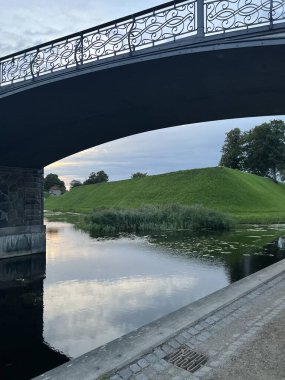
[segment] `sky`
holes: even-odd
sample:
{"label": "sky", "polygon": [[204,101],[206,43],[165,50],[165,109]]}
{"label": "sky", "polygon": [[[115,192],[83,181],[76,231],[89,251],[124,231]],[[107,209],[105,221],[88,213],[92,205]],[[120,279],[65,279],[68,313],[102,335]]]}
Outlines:
{"label": "sky", "polygon": [[[87,178],[91,172],[103,170],[108,174],[111,181],[130,178],[131,174],[138,171],[150,174],[156,174],[179,170],[217,166],[221,155],[220,151],[223,144],[226,132],[237,127],[244,131],[264,122],[276,118],[285,120],[285,116],[281,117],[272,115],[271,117],[250,118],[209,122],[175,127],[136,135],[104,144],[79,153],[52,164],[45,168],[45,174],[56,173],[68,184],[72,179],[83,180]],[[8,0],[0,0],[1,17],[0,30],[0,57],[11,53],[109,21],[163,3],[163,0]]]}

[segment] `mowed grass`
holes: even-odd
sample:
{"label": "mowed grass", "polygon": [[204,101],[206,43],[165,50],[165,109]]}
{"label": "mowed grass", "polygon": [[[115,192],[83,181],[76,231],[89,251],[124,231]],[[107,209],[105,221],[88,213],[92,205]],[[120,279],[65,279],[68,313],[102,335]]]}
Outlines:
{"label": "mowed grass", "polygon": [[44,201],[46,209],[55,211],[89,213],[94,209],[111,208],[119,208],[124,209],[141,207],[143,205],[165,205],[169,204],[198,205],[232,214],[239,222],[262,223],[285,222],[285,185],[277,184],[269,179],[227,168],[217,167],[215,168],[195,169],[175,172],[135,179],[78,187],[58,198],[50,197]]}

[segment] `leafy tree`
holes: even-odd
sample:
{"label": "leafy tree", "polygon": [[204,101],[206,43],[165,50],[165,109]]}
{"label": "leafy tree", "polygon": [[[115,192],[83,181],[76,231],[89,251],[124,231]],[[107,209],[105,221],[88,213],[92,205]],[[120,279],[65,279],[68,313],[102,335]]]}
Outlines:
{"label": "leafy tree", "polygon": [[44,179],[44,189],[45,191],[49,191],[51,187],[56,186],[58,186],[63,193],[64,191],[65,193],[66,189],[64,181],[60,180],[58,176],[58,175],[50,173]]}
{"label": "leafy tree", "polygon": [[268,123],[264,123],[253,128],[247,132],[242,133],[238,128],[236,128],[227,133],[224,145],[222,149],[222,156],[220,161],[220,165],[242,170],[262,176],[267,176],[277,182],[278,177],[284,180],[285,178],[285,123],[281,120],[273,120]]}
{"label": "leafy tree", "polygon": [[131,175],[131,179],[146,177],[147,175],[147,173],[137,172],[135,173],[134,173]]}
{"label": "leafy tree", "polygon": [[77,180],[72,180],[70,183],[70,190],[74,188],[82,185],[81,181]]}
{"label": "leafy tree", "polygon": [[95,172],[91,172],[88,179],[83,182],[83,185],[95,184],[96,182],[96,174]]}
{"label": "leafy tree", "polygon": [[109,179],[108,175],[103,171],[98,171],[97,173],[93,172],[91,172],[88,179],[83,182],[83,185],[95,184],[105,182],[107,182]]}
{"label": "leafy tree", "polygon": [[245,165],[245,169],[249,172],[262,176],[266,176],[272,178],[276,183],[278,176],[284,178],[285,160],[285,123],[281,120],[273,120],[269,123],[264,123],[257,126],[244,134],[245,136],[245,148],[246,154]]}
{"label": "leafy tree", "polygon": [[108,182],[109,178],[107,174],[102,170],[103,171],[99,171],[97,172],[96,183]]}
{"label": "leafy tree", "polygon": [[244,150],[243,146],[244,142],[243,134],[239,128],[235,128],[227,133],[225,141],[221,151],[222,155],[219,165],[241,170],[243,169],[244,155]]}

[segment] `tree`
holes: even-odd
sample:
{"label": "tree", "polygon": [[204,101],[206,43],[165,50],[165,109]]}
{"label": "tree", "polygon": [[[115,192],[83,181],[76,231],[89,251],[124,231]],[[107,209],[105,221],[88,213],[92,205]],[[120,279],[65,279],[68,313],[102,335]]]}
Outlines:
{"label": "tree", "polygon": [[134,172],[131,176],[131,179],[133,179],[145,177],[147,176],[147,173],[137,172],[135,174]]}
{"label": "tree", "polygon": [[82,185],[81,181],[77,180],[72,180],[70,183],[70,190],[74,188]]}
{"label": "tree", "polygon": [[109,179],[108,175],[103,171],[98,171],[97,173],[93,172],[91,172],[88,179],[83,182],[83,185],[95,184],[105,182],[107,182]]}
{"label": "tree", "polygon": [[244,142],[243,134],[239,128],[235,128],[227,133],[225,141],[221,151],[222,155],[219,165],[229,167],[229,168],[243,170],[244,154],[244,150],[243,146]]}
{"label": "tree", "polygon": [[66,189],[64,181],[60,180],[58,176],[58,175],[50,173],[44,179],[44,189],[45,191],[49,191],[51,187],[56,186],[58,186],[63,193],[64,191],[65,193]]}
{"label": "tree", "polygon": [[281,120],[273,120],[269,123],[264,123],[255,127],[244,134],[245,138],[245,148],[246,154],[245,165],[245,169],[249,172],[262,176],[266,176],[271,178],[277,183],[277,177],[284,178],[285,160],[285,123]]}
{"label": "tree", "polygon": [[238,128],[234,129],[227,133],[224,145],[222,149],[222,156],[220,161],[220,165],[242,170],[262,176],[266,176],[273,179],[276,183],[278,178],[285,180],[285,123],[281,120],[273,120],[268,123],[264,123],[253,128],[247,132],[242,133]]}
{"label": "tree", "polygon": [[98,171],[97,174],[96,179],[96,183],[108,182],[109,178],[107,174],[102,170],[103,171]]}

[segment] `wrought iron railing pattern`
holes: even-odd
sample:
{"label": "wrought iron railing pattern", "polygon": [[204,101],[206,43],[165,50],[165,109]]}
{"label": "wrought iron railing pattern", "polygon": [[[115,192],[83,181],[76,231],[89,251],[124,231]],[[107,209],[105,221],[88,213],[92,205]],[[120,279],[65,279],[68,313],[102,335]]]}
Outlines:
{"label": "wrought iron railing pattern", "polygon": [[230,30],[235,30],[256,27],[264,25],[269,25],[273,22],[276,22],[285,18],[285,4],[284,0],[209,0],[205,0],[205,16],[206,22],[205,31],[207,34],[224,32]]}
{"label": "wrought iron railing pattern", "polygon": [[52,73],[66,68],[79,67],[83,64],[153,46],[188,36],[206,37],[210,35],[268,25],[270,26],[285,19],[285,0],[176,0],[147,10],[94,28],[40,45],[0,59],[0,86],[38,77],[48,73]]}

